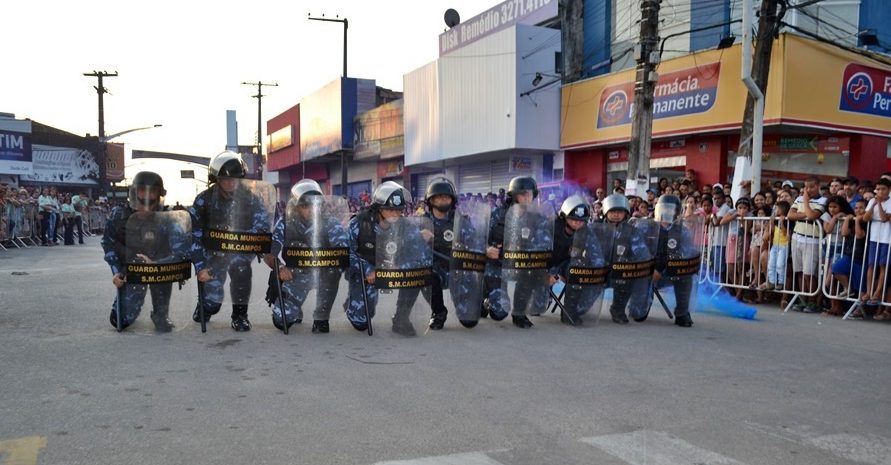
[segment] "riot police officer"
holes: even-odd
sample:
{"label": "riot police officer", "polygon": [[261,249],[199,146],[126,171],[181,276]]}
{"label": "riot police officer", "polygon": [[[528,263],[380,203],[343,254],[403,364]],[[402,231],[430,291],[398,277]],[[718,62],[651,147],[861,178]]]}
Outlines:
{"label": "riot police officer", "polygon": [[[303,318],[302,307],[311,289],[317,291],[312,328],[313,333],[328,333],[330,312],[337,294],[340,277],[348,262],[348,238],[345,225],[348,220],[349,209],[345,199],[324,196],[320,185],[312,179],[303,179],[293,186],[285,213],[277,222],[274,228],[271,253],[264,258],[270,267],[275,266],[280,253],[284,256],[284,264],[278,263],[278,277],[281,281],[282,299],[278,299],[278,288],[273,280],[267,295],[267,301],[273,305],[272,319],[274,326],[282,330],[296,323],[301,323]],[[286,317],[282,319],[282,306]],[[272,280],[276,279],[273,272]]]}
{"label": "riot police officer", "polygon": [[[350,268],[348,273],[349,287],[349,299],[344,304],[347,317],[354,328],[359,331],[369,330],[369,319],[374,317],[378,298],[378,291],[375,285],[375,272],[379,253],[377,249],[378,237],[402,219],[410,195],[406,189],[396,182],[387,181],[377,187],[372,196],[372,204],[362,210],[350,220],[349,226]],[[415,331],[407,317],[421,289],[399,290],[393,322],[393,332],[408,336],[414,335]],[[406,253],[410,255],[413,248],[426,244],[420,236],[400,238],[400,254]],[[432,236],[432,232],[426,232]]]}
{"label": "riot police officer", "polygon": [[[224,151],[211,159],[208,169],[208,189],[198,194],[189,210],[193,223],[192,261],[195,268],[199,286],[203,286],[203,300],[199,295],[199,302],[193,315],[193,321],[200,322],[202,305],[205,322],[221,310],[224,297],[224,286],[228,275],[231,279],[229,296],[232,302],[231,326],[234,331],[248,331],[252,328],[248,316],[248,305],[251,293],[252,265],[254,258],[266,254],[271,241],[272,199],[268,192],[270,186],[260,182],[242,179],[247,175],[247,166],[239,154],[229,151]],[[226,243],[229,233],[246,233],[259,241],[255,249],[254,244]],[[265,236],[269,242],[262,243]]]}
{"label": "riot police officer", "polygon": [[164,200],[166,193],[162,178],[154,172],[143,171],[136,174],[129,190],[129,202],[127,206],[114,208],[105,228],[101,242],[104,252],[104,258],[111,268],[113,275],[112,283],[120,290],[114,306],[119,306],[120,318],[118,323],[117,311],[113,308],[110,315],[110,322],[114,327],[126,328],[134,322],[140,313],[148,286],[152,296],[152,307],[151,319],[158,332],[170,332],[174,326],[168,316],[172,287],[170,282],[146,285],[128,284],[126,277],[126,262],[149,263],[165,263],[173,261],[174,257],[184,258],[188,250],[188,231],[181,228],[176,231],[175,224],[161,222],[153,213],[165,211]]}
{"label": "riot police officer", "polygon": [[430,288],[430,293],[424,292],[425,298],[430,302],[432,309],[432,314],[429,326],[431,330],[439,330],[443,328],[447,317],[447,309],[444,304],[443,297],[443,289],[448,288],[449,260],[452,249],[452,242],[454,238],[455,212],[457,201],[456,189],[450,180],[443,177],[432,180],[426,189],[425,200],[428,210],[425,214],[432,222],[434,230],[433,243],[434,258],[433,263],[434,279]]}
{"label": "riot police officer", "polygon": [[[569,197],[562,204],[559,214],[554,223],[554,235],[553,254],[549,264],[548,285],[552,286],[561,280],[565,283],[576,231],[584,227],[591,219],[591,207],[584,198],[577,194]],[[578,310],[575,306],[564,305],[564,312],[572,312],[569,316],[561,312],[561,321],[568,324],[577,325],[581,323]]]}
{"label": "riot police officer", "polygon": [[649,309],[650,285],[652,279],[653,251],[655,245],[652,234],[651,220],[630,218],[630,212],[627,199],[619,194],[611,194],[603,201],[606,221],[615,228],[611,258],[611,267],[610,284],[613,289],[613,299],[610,309],[612,321],[618,324],[627,324],[626,306],[634,319],[639,322],[645,321]]}
{"label": "riot police officer", "polygon": [[[694,237],[702,237],[702,218],[697,216],[689,219],[682,218],[683,207],[678,196],[667,194],[659,197],[655,207],[655,217],[660,226],[653,279],[655,286],[654,292],[673,291],[676,305],[674,312],[675,324],[682,327],[691,327],[693,323],[689,308],[695,304],[695,283],[700,264],[700,252],[694,241]],[[660,296],[660,304],[665,305],[665,301]]]}
{"label": "riot police officer", "polygon": [[[527,312],[533,315],[540,314],[546,305],[546,272],[541,276],[534,270],[519,271],[510,268],[511,276],[516,282],[512,302],[508,295],[507,281],[502,261],[507,238],[519,249],[551,251],[553,236],[552,224],[544,214],[546,210],[534,208],[533,202],[538,196],[537,182],[530,176],[518,176],[511,180],[508,187],[507,198],[503,206],[493,211],[490,226],[488,242],[486,272],[486,298],[483,303],[484,312],[497,321],[505,319],[510,311],[514,326],[525,329],[534,326],[527,316]],[[547,260],[542,264],[547,267]]]}

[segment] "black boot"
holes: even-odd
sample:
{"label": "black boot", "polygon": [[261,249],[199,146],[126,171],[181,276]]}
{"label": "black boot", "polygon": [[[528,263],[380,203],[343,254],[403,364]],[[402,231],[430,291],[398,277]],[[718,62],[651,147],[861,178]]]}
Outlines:
{"label": "black boot", "polygon": [[432,330],[439,330],[443,329],[446,318],[446,314],[433,314],[428,327]]}
{"label": "black boot", "polygon": [[[212,316],[219,312],[222,304],[212,304],[209,306],[205,306],[204,313],[204,318],[205,322],[209,322]],[[199,302],[196,306],[196,308],[192,316],[193,321],[197,323],[201,323],[200,312],[200,307],[201,303]]]}
{"label": "black boot", "polygon": [[692,327],[693,323],[692,319],[688,313],[683,315],[676,315],[675,320],[675,324],[681,327]]}
{"label": "black boot", "polygon": [[626,324],[630,322],[624,312],[620,313],[613,313],[611,312],[612,321],[615,323],[620,324]]}
{"label": "black boot", "polygon": [[488,298],[485,298],[481,304],[480,313],[480,318],[484,318],[488,317],[489,314],[489,310],[490,302]]}
{"label": "black boot", "polygon": [[165,309],[164,311],[159,310],[157,311],[152,311],[150,317],[155,326],[156,331],[163,333],[170,332],[175,326],[173,322],[168,318],[168,313]]}
{"label": "black boot", "polygon": [[531,328],[534,324],[524,315],[513,315],[512,318],[514,325],[520,328],[525,329]]}
{"label": "black boot", "polygon": [[312,333],[329,333],[329,325],[328,320],[314,320],[312,327]]}
{"label": "black boot", "polygon": [[248,319],[248,305],[244,304],[233,304],[233,309],[231,317],[231,328],[237,332],[243,332],[250,331],[251,327],[251,323]]}

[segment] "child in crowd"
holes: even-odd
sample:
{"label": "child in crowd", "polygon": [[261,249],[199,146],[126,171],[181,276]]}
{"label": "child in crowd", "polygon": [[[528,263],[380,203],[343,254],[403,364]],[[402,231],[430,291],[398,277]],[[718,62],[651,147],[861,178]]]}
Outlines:
{"label": "child in crowd", "polygon": [[765,290],[784,289],[790,242],[790,235],[787,217],[791,204],[787,201],[781,200],[776,202],[769,224],[769,231],[772,231],[770,243],[768,264],[767,269],[767,282],[761,285],[758,289]]}
{"label": "child in crowd", "polygon": [[[831,299],[831,309],[825,314],[837,316],[843,316],[842,300],[851,295],[856,295],[860,292],[862,284],[862,264],[867,246],[866,235],[868,223],[862,220],[866,209],[867,201],[861,198],[855,202],[853,213],[837,221],[841,225],[840,232],[840,239],[842,243],[842,247],[840,256],[831,267],[832,276],[839,286],[838,299]],[[829,291],[833,290],[830,284]]]}

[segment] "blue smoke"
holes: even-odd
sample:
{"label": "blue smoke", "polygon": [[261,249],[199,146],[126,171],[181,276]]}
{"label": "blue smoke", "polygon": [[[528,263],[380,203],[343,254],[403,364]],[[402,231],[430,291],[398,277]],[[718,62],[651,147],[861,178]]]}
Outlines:
{"label": "blue smoke", "polygon": [[756,320],[757,308],[745,304],[739,301],[728,293],[726,289],[721,289],[716,295],[714,291],[718,290],[718,286],[708,281],[699,284],[697,291],[698,297],[697,296],[696,312],[716,314],[737,318],[751,320]]}

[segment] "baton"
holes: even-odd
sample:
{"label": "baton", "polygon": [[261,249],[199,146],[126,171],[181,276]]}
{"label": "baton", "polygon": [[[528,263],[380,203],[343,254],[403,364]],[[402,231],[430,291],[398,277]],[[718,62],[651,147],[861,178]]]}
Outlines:
{"label": "baton", "polygon": [[[556,296],[551,288],[549,286],[548,290],[551,296],[551,297],[555,299],[555,306],[559,306],[561,310],[561,314],[566,316],[566,318],[570,321],[571,325],[575,326],[576,322],[565,309],[563,305],[560,301],[560,297]],[[561,296],[563,294],[561,291]]]}
{"label": "baton", "polygon": [[[276,300],[278,301],[280,308],[282,323],[282,330],[285,335],[289,334],[289,329],[285,315],[285,310],[282,291],[280,274],[279,267],[278,256],[274,257],[275,263],[274,270],[274,275],[276,283],[276,289],[278,294]],[[273,306],[275,302],[274,300]]]}
{"label": "baton", "polygon": [[201,332],[206,333],[205,304],[205,294],[204,283],[196,279],[198,291],[199,301],[199,316],[201,327]]}
{"label": "baton", "polygon": [[118,288],[117,289],[117,298],[115,303],[116,323],[116,328],[117,332],[122,332],[121,311],[121,303],[123,296],[123,286]]}
{"label": "baton", "polygon": [[372,337],[373,334],[372,325],[368,303],[367,294],[366,279],[366,275],[364,272],[364,266],[362,262],[361,258],[357,258],[358,263],[359,263],[361,278],[363,300],[364,302],[364,310],[366,318],[367,328],[367,334]]}
{"label": "baton", "polygon": [[659,290],[654,288],[654,294],[659,301],[661,305],[665,311],[669,319],[673,319],[674,317],[673,313],[670,311],[665,301],[661,295],[659,291]]}

